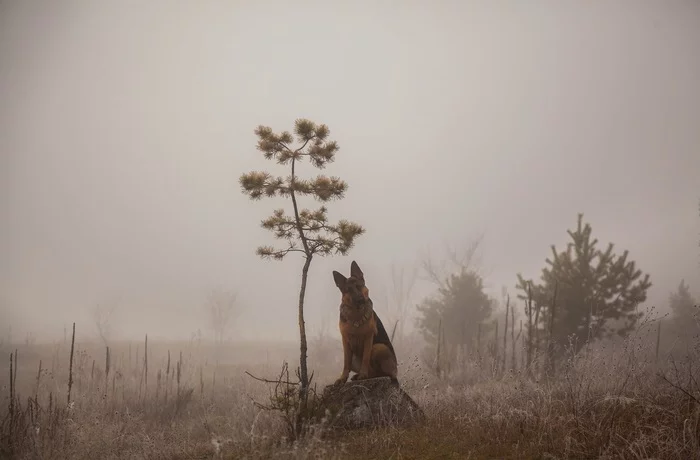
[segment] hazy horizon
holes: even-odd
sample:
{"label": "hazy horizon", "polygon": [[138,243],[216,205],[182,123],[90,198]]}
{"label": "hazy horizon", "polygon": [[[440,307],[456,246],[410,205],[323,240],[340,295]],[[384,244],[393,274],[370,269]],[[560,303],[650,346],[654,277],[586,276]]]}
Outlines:
{"label": "hazy horizon", "polygon": [[[335,162],[325,171],[350,183],[345,200],[329,204],[331,219],[349,218],[368,230],[347,257],[315,258],[307,292],[307,322],[313,331],[325,316],[334,335],[339,296],[330,271],[348,272],[351,259],[363,268],[376,304],[387,284],[390,264],[415,264],[429,246],[438,258],[444,242],[463,250],[477,234],[484,234],[482,252],[488,292],[499,299],[503,284],[514,294],[517,272],[537,279],[553,244],[562,249],[580,211],[603,246],[612,241],[652,277],[648,303],[665,311],[668,295],[684,278],[694,293],[700,292],[700,84],[700,2],[689,1],[633,1],[585,3],[543,1],[508,7],[499,2],[353,2],[141,2],[0,2],[0,211],[4,219],[0,241],[0,324],[11,325],[17,339],[29,332],[46,339],[63,337],[63,327],[75,321],[84,336],[95,335],[89,312],[95,304],[121,298],[113,324],[116,337],[166,336],[184,338],[208,325],[202,307],[206,294],[217,285],[236,290],[245,309],[236,331],[242,338],[294,340],[297,336],[296,307],[302,258],[291,255],[283,263],[259,260],[255,247],[276,242],[258,223],[280,203],[270,200],[251,202],[239,191],[238,176],[253,169],[283,171],[256,151],[253,130],[260,123],[278,131],[291,130],[296,117],[327,124],[341,147]],[[432,291],[429,284],[420,282],[413,303]],[[314,175],[318,172],[305,163],[299,174]]]}

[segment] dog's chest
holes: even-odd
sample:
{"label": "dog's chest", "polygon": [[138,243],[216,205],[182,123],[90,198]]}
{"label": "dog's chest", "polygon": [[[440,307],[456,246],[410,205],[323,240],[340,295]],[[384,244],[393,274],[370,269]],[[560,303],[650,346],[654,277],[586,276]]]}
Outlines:
{"label": "dog's chest", "polygon": [[367,333],[363,330],[368,326],[373,315],[373,311],[371,307],[360,309],[358,309],[343,305],[341,305],[340,312],[340,321],[350,326],[350,331],[355,331],[360,334]]}

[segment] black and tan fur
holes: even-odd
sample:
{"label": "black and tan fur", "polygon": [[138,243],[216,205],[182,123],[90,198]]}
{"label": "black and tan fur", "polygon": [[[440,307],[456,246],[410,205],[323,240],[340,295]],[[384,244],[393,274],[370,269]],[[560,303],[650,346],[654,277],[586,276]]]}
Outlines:
{"label": "black and tan fur", "polygon": [[369,291],[365,284],[364,275],[354,260],[351,264],[351,276],[347,278],[337,271],[333,271],[334,280],[342,295],[341,299],[339,327],[341,335],[344,357],[343,371],[340,377],[336,380],[336,384],[346,382],[351,370],[356,373],[351,380],[356,380],[386,376],[390,377],[394,383],[398,385],[397,374],[397,358],[389,337],[380,319],[373,308],[373,304],[369,296]]}

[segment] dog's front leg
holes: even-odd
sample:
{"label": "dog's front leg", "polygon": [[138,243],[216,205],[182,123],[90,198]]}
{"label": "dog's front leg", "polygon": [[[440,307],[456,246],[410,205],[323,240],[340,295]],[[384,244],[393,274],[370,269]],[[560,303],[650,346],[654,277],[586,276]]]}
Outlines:
{"label": "dog's front leg", "polygon": [[338,384],[345,383],[348,378],[351,366],[352,352],[350,345],[347,339],[343,336],[342,341],[344,361],[343,370],[341,376],[337,379],[335,383]]}
{"label": "dog's front leg", "polygon": [[361,368],[358,376],[358,380],[364,379],[368,378],[369,374],[369,368],[373,342],[374,337],[371,333],[366,336],[364,341]]}

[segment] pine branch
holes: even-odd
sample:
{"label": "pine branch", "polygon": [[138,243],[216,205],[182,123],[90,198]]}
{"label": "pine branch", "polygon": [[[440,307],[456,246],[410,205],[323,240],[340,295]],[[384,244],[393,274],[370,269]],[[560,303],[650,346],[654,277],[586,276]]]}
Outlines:
{"label": "pine branch", "polygon": [[324,202],[334,199],[342,199],[347,188],[347,184],[338,177],[329,177],[321,175],[312,180],[302,180],[296,179],[288,188],[301,195],[311,195],[318,200]]}
{"label": "pine branch", "polygon": [[284,180],[280,177],[274,177],[267,172],[257,171],[254,171],[240,176],[239,181],[243,193],[254,200],[258,200],[264,196],[269,197],[273,197],[277,195],[282,196],[287,192],[287,187],[284,186]]}
{"label": "pine branch", "polygon": [[268,259],[281,260],[288,254],[292,252],[298,252],[303,254],[306,251],[291,246],[285,249],[278,250],[270,246],[262,246],[257,248],[256,253],[259,256],[264,259]]}

